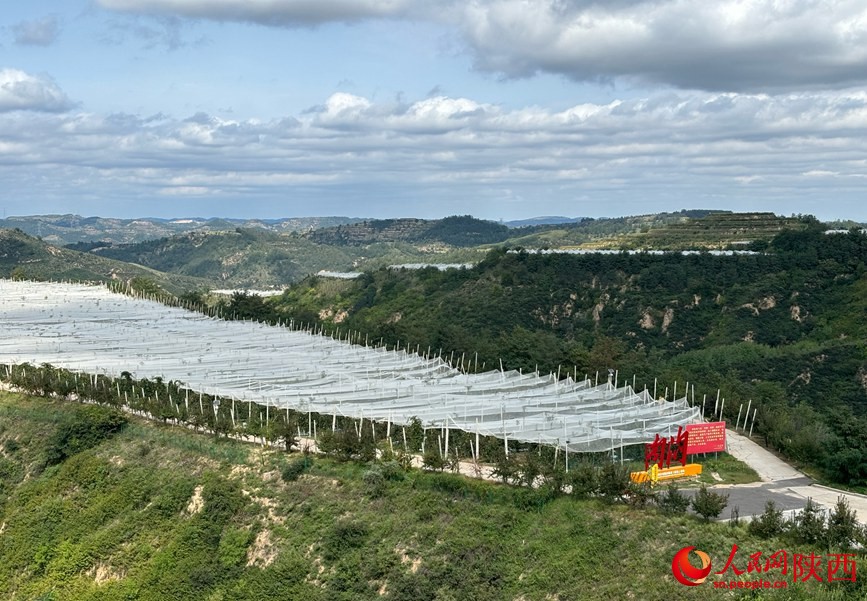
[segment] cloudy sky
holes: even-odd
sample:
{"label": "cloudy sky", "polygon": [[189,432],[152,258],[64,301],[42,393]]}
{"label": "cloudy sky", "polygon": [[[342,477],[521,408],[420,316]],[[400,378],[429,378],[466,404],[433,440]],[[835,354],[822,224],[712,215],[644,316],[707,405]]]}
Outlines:
{"label": "cloudy sky", "polygon": [[867,2],[842,0],[35,0],[5,3],[0,20],[0,206],[5,214],[73,213],[108,216],[206,216],[269,217],[323,215],[432,217],[470,213],[484,218],[509,219],[540,215],[611,216],[693,208],[719,208],[813,214],[823,219],[867,217]]}

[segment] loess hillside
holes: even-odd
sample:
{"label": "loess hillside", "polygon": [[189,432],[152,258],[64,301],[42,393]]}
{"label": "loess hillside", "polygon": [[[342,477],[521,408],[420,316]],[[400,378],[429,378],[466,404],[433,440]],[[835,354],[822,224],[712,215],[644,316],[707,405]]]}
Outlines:
{"label": "loess hillside", "polygon": [[[298,456],[134,420],[126,424],[108,409],[0,393],[0,597],[11,600],[240,601],[264,599],[350,601],[373,599],[418,601],[527,599],[711,599],[723,594],[709,585],[686,589],[671,576],[671,558],[678,549],[694,544],[716,558],[726,558],[733,546],[769,553],[787,543],[754,538],[744,527],[704,523],[692,516],[678,516],[471,480],[451,474],[396,470],[384,482],[368,475],[385,468],[315,457],[301,476],[281,477]],[[862,579],[854,583],[798,583],[785,590],[753,591],[751,598],[803,600],[855,599],[866,593]]]}

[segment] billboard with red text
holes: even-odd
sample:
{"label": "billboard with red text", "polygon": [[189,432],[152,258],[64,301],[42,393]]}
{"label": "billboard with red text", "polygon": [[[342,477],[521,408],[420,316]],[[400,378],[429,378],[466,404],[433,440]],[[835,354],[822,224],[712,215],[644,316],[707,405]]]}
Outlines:
{"label": "billboard with red text", "polygon": [[685,427],[688,434],[687,454],[693,454],[725,451],[726,447],[726,430],[724,421],[717,422],[694,424],[690,424]]}

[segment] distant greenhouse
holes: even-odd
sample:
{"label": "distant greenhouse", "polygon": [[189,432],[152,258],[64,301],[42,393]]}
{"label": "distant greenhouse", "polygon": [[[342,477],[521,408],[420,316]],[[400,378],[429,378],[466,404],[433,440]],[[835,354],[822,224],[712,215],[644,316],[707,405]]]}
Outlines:
{"label": "distant greenhouse", "polygon": [[673,401],[655,400],[647,391],[637,392],[630,386],[596,385],[588,379],[559,378],[501,370],[474,374],[461,372],[439,358],[346,342],[304,331],[249,322],[225,321],[153,301],[124,296],[93,285],[0,281],[0,321],[4,333],[0,341],[0,363],[47,363],[73,370],[117,376],[126,370],[141,378],[163,377],[209,394],[284,408],[403,424],[418,416],[426,425],[457,429],[489,436],[566,448],[571,452],[598,452],[652,440],[655,435],[700,420],[700,408],[690,406],[685,397]]}

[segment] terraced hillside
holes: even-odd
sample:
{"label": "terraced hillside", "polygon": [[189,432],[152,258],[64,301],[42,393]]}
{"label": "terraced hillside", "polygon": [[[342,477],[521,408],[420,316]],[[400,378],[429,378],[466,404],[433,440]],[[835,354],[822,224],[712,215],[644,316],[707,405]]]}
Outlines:
{"label": "terraced hillside", "polygon": [[800,230],[806,227],[803,221],[795,217],[783,217],[770,213],[716,213],[697,219],[690,219],[664,224],[658,224],[654,227],[643,227],[638,231],[596,240],[583,244],[583,248],[618,249],[708,249],[747,248],[754,244],[766,242],[784,230]]}

